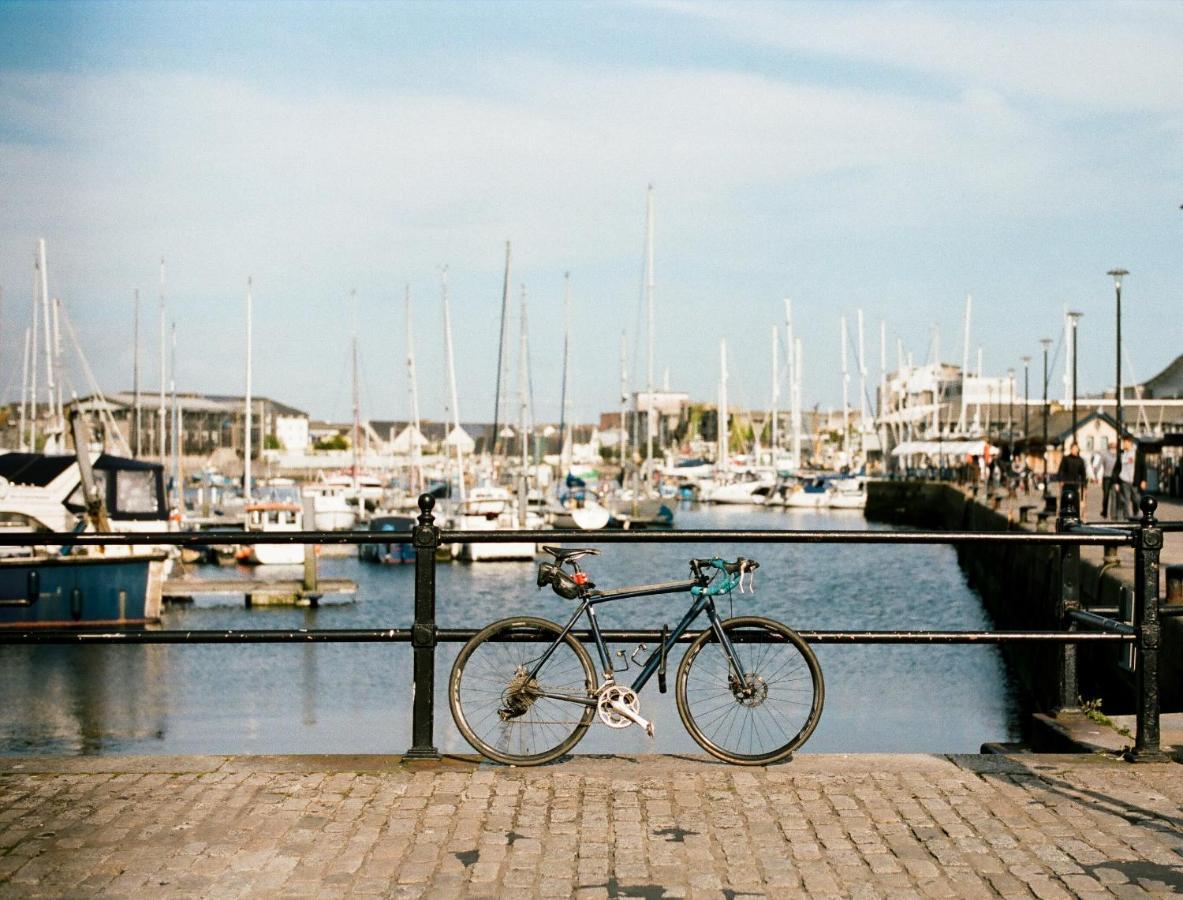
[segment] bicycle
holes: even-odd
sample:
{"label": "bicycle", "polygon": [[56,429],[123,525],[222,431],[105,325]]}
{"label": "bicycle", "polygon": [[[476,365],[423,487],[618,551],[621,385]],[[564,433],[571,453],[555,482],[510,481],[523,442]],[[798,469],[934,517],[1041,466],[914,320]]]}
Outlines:
{"label": "bicycle", "polygon": [[[540,563],[536,583],[579,605],[565,626],[534,616],[513,616],[488,625],[465,644],[456,658],[449,680],[449,704],[460,732],[479,753],[494,761],[515,765],[542,765],[570,752],[597,717],[612,729],[636,725],[653,735],[653,725],[640,715],[639,694],[656,673],[661,693],[666,693],[666,662],[669,651],[704,611],[710,625],[691,640],[677,669],[674,697],[681,720],[692,738],[711,755],[733,764],[762,765],[783,760],[807,740],[818,723],[824,700],[824,684],[818,660],[804,640],[787,626],[765,617],[747,616],[720,619],[714,597],[744,590],[745,577],[753,593],[756,562],[741,557],[730,563],[719,558],[690,560],[691,580],[597,590],[577,561],[600,550],[566,548],[542,547],[555,561]],[[641,670],[629,687],[615,681],[617,670],[595,617],[598,604],[629,598],[689,591],[694,599],[676,627],[664,626],[659,644],[643,663],[636,658],[648,649],[643,643],[630,656]],[[603,684],[588,652],[572,631],[585,614],[599,659]]]}

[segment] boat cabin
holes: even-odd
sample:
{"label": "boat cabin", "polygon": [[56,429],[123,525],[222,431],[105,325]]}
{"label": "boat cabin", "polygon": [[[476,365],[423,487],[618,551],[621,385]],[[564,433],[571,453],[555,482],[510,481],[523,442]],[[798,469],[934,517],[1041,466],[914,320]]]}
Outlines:
{"label": "boat cabin", "polygon": [[[72,531],[86,512],[78,463],[75,455],[50,455],[38,453],[9,452],[0,454],[0,520],[11,526],[39,530]],[[121,531],[143,531],[168,530],[168,510],[166,505],[162,465],[104,454],[95,454],[91,462],[97,491],[103,499],[112,528]]]}

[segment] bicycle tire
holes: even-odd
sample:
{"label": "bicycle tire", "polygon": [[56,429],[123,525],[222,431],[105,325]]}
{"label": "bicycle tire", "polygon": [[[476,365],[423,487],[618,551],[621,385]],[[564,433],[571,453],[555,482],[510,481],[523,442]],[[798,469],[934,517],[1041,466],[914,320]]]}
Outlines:
{"label": "bicycle tire", "polygon": [[[713,629],[704,630],[689,646],[679,666],[675,698],[680,717],[691,737],[710,754],[729,763],[744,765],[764,765],[785,759],[808,739],[817,725],[824,703],[824,680],[815,654],[798,634],[777,621],[759,617],[734,617],[721,623],[743,665],[749,682],[739,686]],[[758,642],[736,641],[732,634],[741,631],[765,631],[764,638]],[[756,747],[757,742],[772,745]]]}
{"label": "bicycle tire", "polygon": [[[576,745],[590,726],[596,711],[594,706],[532,695],[539,681],[515,683],[527,665],[539,656],[562,634],[562,627],[548,620],[532,617],[512,617],[492,623],[467,642],[458,654],[449,678],[449,703],[457,728],[472,747],[489,759],[509,765],[542,765],[560,757]],[[589,654],[579,641],[568,633],[539,672],[548,690],[592,697],[597,687],[597,673]],[[524,637],[537,634],[537,641],[504,640],[511,636]],[[508,717],[502,714],[516,707],[522,710]]]}

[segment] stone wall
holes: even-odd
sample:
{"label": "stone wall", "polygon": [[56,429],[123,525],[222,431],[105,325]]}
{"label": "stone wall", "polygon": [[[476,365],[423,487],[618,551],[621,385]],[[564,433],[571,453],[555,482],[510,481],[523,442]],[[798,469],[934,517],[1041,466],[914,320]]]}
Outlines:
{"label": "stone wall", "polygon": [[[1057,547],[1030,545],[958,545],[958,559],[972,586],[979,592],[998,630],[1059,630],[1062,626],[1055,615],[1060,593],[1060,553]],[[914,481],[870,482],[866,515],[868,519],[935,530],[1006,531],[1020,528],[1003,513],[988,508],[952,485]],[[1135,699],[1134,677],[1124,664],[1130,653],[1128,645],[1078,645],[1079,693],[1086,699],[1101,699],[1107,713],[1133,712]],[[1013,644],[1003,646],[1008,660],[1019,680],[1028,703],[1037,710],[1048,711],[1057,707],[1059,645]],[[1132,609],[1133,569],[1130,564],[1107,569],[1101,564],[1099,551],[1085,551],[1080,568],[1082,606]],[[1183,618],[1163,619],[1163,645],[1160,654],[1160,686],[1164,710],[1183,710],[1183,654],[1174,651],[1183,647]]]}

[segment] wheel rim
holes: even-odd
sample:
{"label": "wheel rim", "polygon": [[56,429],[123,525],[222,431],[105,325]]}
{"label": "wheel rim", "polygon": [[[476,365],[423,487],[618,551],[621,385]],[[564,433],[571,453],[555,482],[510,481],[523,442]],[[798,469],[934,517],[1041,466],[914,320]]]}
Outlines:
{"label": "wheel rim", "polygon": [[732,641],[732,645],[744,669],[746,680],[739,680],[732,672],[725,652],[712,633],[690,648],[679,672],[680,705],[686,727],[705,750],[730,761],[769,762],[785,756],[808,739],[819,717],[822,700],[822,679],[813,654],[793,641],[785,631],[754,623],[725,624],[729,636],[738,631],[762,630],[775,633],[776,643]]}
{"label": "wheel rim", "polygon": [[[485,638],[463,649],[452,675],[451,698],[454,716],[463,735],[480,753],[499,761],[517,763],[544,762],[563,754],[580,739],[595,710],[574,702],[555,699],[542,694],[557,694],[586,697],[594,683],[594,670],[586,653],[568,641],[559,643],[535,680],[528,677],[528,670],[559,633],[532,623],[515,622],[493,629]],[[508,636],[527,634],[538,636],[537,640],[503,640]]]}

